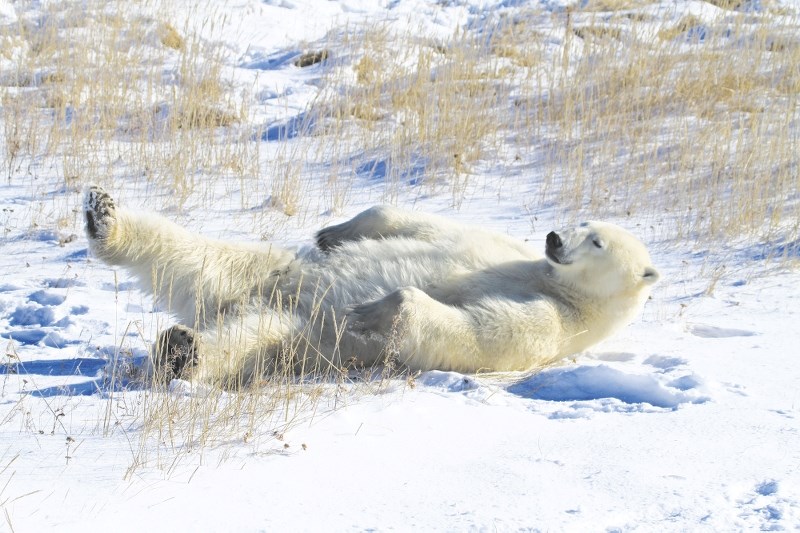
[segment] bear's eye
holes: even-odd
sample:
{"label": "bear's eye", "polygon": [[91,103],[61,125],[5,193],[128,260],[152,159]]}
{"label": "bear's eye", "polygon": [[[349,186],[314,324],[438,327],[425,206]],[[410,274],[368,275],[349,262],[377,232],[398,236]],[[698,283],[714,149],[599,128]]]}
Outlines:
{"label": "bear's eye", "polygon": [[595,237],[592,242],[593,242],[594,246],[601,249],[603,248],[603,244],[601,240],[600,239]]}

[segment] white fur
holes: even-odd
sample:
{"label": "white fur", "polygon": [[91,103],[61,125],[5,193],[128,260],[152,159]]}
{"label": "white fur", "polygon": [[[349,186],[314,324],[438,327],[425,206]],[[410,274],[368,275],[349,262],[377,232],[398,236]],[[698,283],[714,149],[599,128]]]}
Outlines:
{"label": "white fur", "polygon": [[343,366],[352,359],[369,366],[391,356],[414,370],[440,369],[466,372],[524,370],[548,364],[589,347],[631,321],[639,313],[657,276],[645,247],[627,231],[610,224],[592,222],[558,233],[562,246],[546,258],[519,241],[476,227],[470,227],[436,216],[377,206],[342,224],[323,229],[317,237],[321,247],[294,252],[268,245],[228,244],[191,233],[160,216],[117,209],[100,236],[90,240],[93,252],[104,261],[126,268],[166,308],[200,333],[200,364],[191,371],[202,380],[247,381],[258,374],[288,367],[301,370]]}

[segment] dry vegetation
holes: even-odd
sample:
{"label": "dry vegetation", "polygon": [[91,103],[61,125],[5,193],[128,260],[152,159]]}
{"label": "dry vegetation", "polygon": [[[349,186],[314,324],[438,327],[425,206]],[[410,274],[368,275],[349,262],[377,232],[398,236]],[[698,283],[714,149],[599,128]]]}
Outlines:
{"label": "dry vegetation", "polygon": [[[565,219],[635,217],[653,227],[655,236],[709,243],[723,237],[760,238],[796,260],[800,232],[799,163],[800,25],[795,15],[721,10],[715,18],[654,16],[630,10],[644,5],[634,0],[590,3],[586,9],[559,13],[523,11],[459,31],[444,41],[430,41],[385,27],[336,29],[320,47],[321,92],[277,144],[266,140],[266,128],[255,122],[257,99],[235,81],[224,51],[146,1],[151,16],[133,15],[124,2],[109,10],[105,1],[50,3],[46,16],[0,28],[3,169],[8,183],[27,185],[33,196],[42,192],[39,177],[60,173],[65,191],[78,191],[87,181],[137,191],[171,191],[165,206],[211,204],[221,192],[239,191],[243,208],[265,207],[252,216],[256,231],[270,236],[278,218],[292,216],[301,222],[321,211],[343,209],[356,182],[380,182],[384,201],[405,194],[449,194],[455,207],[482,185],[482,169],[505,175],[504,191],[531,205],[559,205]],[[103,430],[113,433],[133,419],[142,429],[142,442],[132,445],[133,467],[153,461],[152,450],[175,450],[247,438],[264,425],[283,428],[322,397],[337,400],[341,385],[352,382],[349,368],[323,379],[307,381],[289,373],[272,377],[269,386],[225,393],[213,389],[202,395],[147,394],[134,402],[122,392],[111,392]],[[41,220],[34,214],[32,224],[81,224],[73,210],[76,194]],[[141,346],[155,336],[143,333]]]}
{"label": "dry vegetation", "polygon": [[[356,151],[344,152],[347,158],[384,171],[389,194],[411,181],[424,193],[449,187],[455,207],[461,204],[467,181],[481,181],[477,167],[508,168],[513,182],[524,190],[534,182],[540,193],[530,204],[563,206],[566,219],[636,216],[664,229],[660,236],[708,243],[725,236],[797,241],[800,214],[797,139],[800,40],[796,39],[797,19],[783,15],[726,13],[706,21],[690,14],[671,22],[654,22],[650,17],[573,11],[560,16],[561,27],[551,31],[553,15],[531,12],[504,18],[471,31],[458,32],[447,43],[430,43],[382,30],[365,30],[355,42],[350,34],[341,39],[350,59],[328,73],[327,89],[310,113],[316,135],[348,129]],[[512,169],[519,159],[536,162],[527,176]]]}
{"label": "dry vegetation", "polygon": [[[293,119],[291,138],[266,149],[264,129],[251,121],[258,100],[236,82],[223,51],[151,5],[152,16],[112,14],[100,4],[53,3],[41,21],[24,20],[3,29],[1,84],[6,175],[13,182],[54,167],[72,190],[87,181],[104,183],[121,174],[130,185],[144,182],[172,192],[172,202],[208,203],[222,191],[240,190],[243,207],[270,206],[288,216],[343,210],[355,180],[370,178],[384,185],[384,201],[410,189],[422,194],[449,192],[457,208],[486,169],[507,171],[509,186],[536,184],[537,194],[526,192],[528,205],[562,204],[567,218],[635,216],[680,227],[678,239],[704,240],[733,235],[797,238],[797,107],[800,85],[798,19],[784,13],[743,13],[720,9],[716,15],[653,16],[630,10],[640,4],[614,2],[561,13],[522,11],[455,32],[449,39],[433,42],[385,27],[349,27],[332,31],[324,45],[298,58],[324,56],[320,95],[302,115]],[[254,224],[268,234],[267,224],[256,217]],[[515,168],[530,163],[525,176]]]}
{"label": "dry vegetation", "polygon": [[127,14],[123,4],[114,10],[106,9],[106,2],[72,3],[50,3],[44,16],[24,19],[0,29],[4,61],[0,76],[0,92],[3,101],[4,169],[9,182],[19,182],[53,167],[62,173],[65,184],[71,190],[87,182],[107,183],[123,167],[133,183],[141,177],[169,187],[181,199],[198,192],[197,175],[211,170],[222,176],[229,175],[231,166],[254,164],[250,145],[238,142],[242,134],[236,127],[247,111],[248,99],[239,99],[223,67],[222,49],[192,36],[186,36],[159,15],[150,16]]}

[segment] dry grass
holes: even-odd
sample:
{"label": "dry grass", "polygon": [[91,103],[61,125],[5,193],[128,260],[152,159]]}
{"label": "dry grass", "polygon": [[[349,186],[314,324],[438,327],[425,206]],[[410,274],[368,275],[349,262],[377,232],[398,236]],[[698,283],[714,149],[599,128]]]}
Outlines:
{"label": "dry grass", "polygon": [[122,8],[111,11],[100,1],[87,3],[67,2],[51,4],[39,25],[24,20],[0,30],[5,56],[12,59],[0,73],[0,89],[4,103],[5,169],[9,181],[20,180],[31,173],[32,165],[63,168],[65,184],[71,188],[85,181],[104,182],[123,165],[134,176],[142,176],[172,189],[179,203],[202,188],[196,178],[205,171],[228,175],[255,171],[250,148],[239,142],[243,134],[235,128],[247,111],[248,101],[239,99],[222,64],[222,49],[201,39],[182,36],[171,22],[143,15]]}
{"label": "dry grass", "polygon": [[532,179],[540,183],[540,195],[526,203],[562,205],[567,219],[637,216],[656,228],[657,236],[684,242],[743,236],[796,240],[799,219],[796,132],[800,48],[791,44],[799,19],[767,13],[703,20],[692,15],[659,23],[645,16],[599,16],[590,8],[560,14],[563,29],[552,31],[552,16],[532,11],[504,17],[475,30],[458,32],[447,42],[431,43],[383,29],[353,30],[327,45],[351,60],[330,69],[325,90],[306,116],[313,117],[315,143],[333,142],[333,131],[356,149],[338,149],[351,165],[368,174],[373,168],[382,172],[388,201],[410,182],[424,194],[450,189],[455,207],[460,205],[470,183],[482,180],[475,168],[511,165],[503,159],[511,147],[536,165]]}
{"label": "dry grass", "polygon": [[462,201],[464,186],[475,174],[472,165],[486,156],[487,144],[498,130],[492,111],[508,97],[505,79],[506,71],[497,61],[483,62],[481,58],[491,57],[490,48],[502,49],[505,55],[520,63],[536,62],[536,58],[521,47],[513,48],[502,43],[482,42],[475,36],[460,31],[447,45],[394,34],[386,28],[358,30],[358,40],[350,35],[339,36],[339,47],[346,47],[346,55],[355,59],[350,63],[342,63],[330,69],[325,79],[326,89],[308,114],[311,130],[319,142],[330,142],[334,135],[343,140],[335,152],[352,161],[352,148],[357,146],[362,158],[354,172],[368,179],[379,179],[387,184],[386,198],[390,200],[410,182],[432,193],[449,190],[456,206]]}
{"label": "dry grass", "polygon": [[[481,169],[511,167],[506,154],[515,153],[515,163],[536,162],[535,174],[524,179],[539,181],[539,196],[524,198],[525,205],[559,203],[572,218],[638,215],[649,221],[677,220],[679,238],[703,239],[774,232],[797,218],[793,124],[800,85],[800,47],[796,39],[797,19],[783,14],[731,15],[705,21],[693,14],[658,21],[634,11],[640,4],[618,3],[611,5],[590,4],[558,14],[521,10],[433,43],[383,26],[343,28],[310,49],[324,51],[325,63],[309,65],[320,70],[322,91],[293,127],[297,130],[277,147],[269,147],[247,122],[255,102],[230,76],[222,50],[184,30],[188,24],[156,18],[111,16],[99,9],[82,19],[72,3],[51,6],[47,25],[35,28],[22,22],[1,34],[4,55],[18,67],[2,71],[5,167],[9,180],[32,173],[32,165],[61,167],[66,186],[77,187],[80,181],[100,181],[126,167],[134,182],[140,178],[171,190],[172,204],[213,202],[221,191],[240,190],[243,207],[268,206],[253,221],[266,237],[274,233],[277,213],[301,224],[316,212],[344,210],[355,182],[368,178],[384,185],[383,200],[391,202],[410,186],[421,194],[449,193],[456,208],[482,182]],[[85,54],[87,35],[95,54]],[[168,76],[159,65],[175,65]]]}
{"label": "dry grass", "polygon": [[585,5],[579,10],[586,12],[611,12],[626,11],[644,7],[653,3],[651,0],[592,0],[585,2]]}
{"label": "dry grass", "polygon": [[[159,468],[168,472],[188,454],[197,453],[234,443],[247,445],[252,453],[290,453],[299,451],[297,444],[284,441],[284,434],[297,425],[308,423],[316,416],[347,405],[366,395],[373,395],[385,390],[399,375],[388,356],[384,367],[367,368],[351,360],[338,362],[315,357],[300,350],[308,350],[306,341],[312,335],[311,326],[321,318],[321,301],[316,301],[310,322],[303,328],[293,330],[276,355],[268,353],[261,354],[252,368],[270,370],[250,382],[242,373],[236,378],[220,375],[206,383],[168,382],[164,369],[155,369],[136,360],[134,354],[150,349],[150,339],[156,338],[158,331],[143,332],[136,323],[120,335],[121,342],[110,362],[105,385],[108,397],[97,431],[105,436],[129,434],[131,461],[126,476],[132,476],[141,468]],[[152,324],[158,330],[165,328],[167,324]],[[232,334],[229,351],[236,349]],[[130,331],[138,331],[138,337],[129,335]]]}
{"label": "dry grass", "polygon": [[743,2],[740,0],[704,0],[710,4],[725,10],[735,10],[742,6]]}
{"label": "dry grass", "polygon": [[[551,99],[527,110],[532,119],[549,121],[558,131],[554,159],[574,163],[575,170],[557,185],[563,190],[559,199],[576,210],[615,216],[630,213],[644,215],[655,222],[661,217],[676,218],[681,232],[677,237],[710,240],[722,236],[750,235],[779,230],[783,224],[797,219],[797,201],[785,205],[797,189],[797,159],[789,126],[796,114],[797,93],[788,94],[782,89],[798,58],[797,53],[777,54],[766,52],[767,35],[762,25],[749,26],[741,19],[731,27],[706,26],[704,42],[686,45],[683,41],[654,45],[636,39],[636,28],[631,29],[630,42],[621,47],[614,41],[588,47],[566,74],[571,84],[560,86]],[[565,142],[579,130],[579,162],[570,157],[577,147]],[[572,194],[581,189],[584,195]]]}
{"label": "dry grass", "polygon": [[659,30],[657,35],[663,40],[670,41],[684,35],[693,28],[699,27],[702,25],[702,21],[698,17],[691,15],[683,16],[678,23]]}
{"label": "dry grass", "polygon": [[[214,200],[220,181],[235,183],[248,177],[259,178],[258,146],[251,140],[253,127],[241,125],[251,101],[241,87],[235,89],[219,46],[192,34],[183,34],[175,29],[186,24],[138,14],[121,3],[112,10],[105,2],[54,2],[35,23],[21,16],[19,22],[0,29],[3,61],[0,65],[0,96],[2,102],[3,166],[7,183],[26,186],[34,200],[30,225],[78,230],[82,222],[71,202],[59,202],[43,210],[52,181],[44,189],[38,176],[60,174],[64,191],[80,190],[87,182],[106,183],[113,191],[123,185],[141,189],[168,191],[166,203],[155,207],[174,207],[197,197]],[[120,389],[121,367],[132,364],[128,354],[147,349],[155,335],[145,334],[132,347],[124,331],[119,345],[107,389],[109,397],[99,432],[109,434],[133,431],[131,472],[146,464],[168,468],[171,461],[185,452],[231,440],[270,439],[273,432],[293,423],[298,413],[314,412],[309,406],[333,380],[304,383],[303,376],[276,376],[263,386],[227,391],[212,387],[203,394],[168,394],[161,382],[127,383]]]}
{"label": "dry grass", "polygon": [[186,42],[185,40],[174,26],[168,23],[160,23],[157,29],[158,36],[160,41],[165,47],[180,51],[184,50],[186,46]]}

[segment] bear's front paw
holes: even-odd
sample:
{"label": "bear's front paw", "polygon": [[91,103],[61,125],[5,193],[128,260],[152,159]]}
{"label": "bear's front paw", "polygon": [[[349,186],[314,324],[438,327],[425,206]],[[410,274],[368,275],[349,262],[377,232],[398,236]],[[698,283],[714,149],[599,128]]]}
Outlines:
{"label": "bear's front paw", "polygon": [[375,334],[381,334],[382,325],[384,321],[382,316],[384,313],[380,306],[381,301],[375,301],[353,306],[347,310],[347,328],[352,332],[360,335]]}
{"label": "bear's front paw", "polygon": [[344,223],[339,225],[329,226],[318,231],[316,235],[316,242],[319,249],[326,252],[342,244],[343,241],[346,240],[346,233],[343,229]]}
{"label": "bear's front paw", "polygon": [[375,334],[386,337],[396,331],[400,321],[413,296],[414,289],[410,287],[396,290],[379,300],[354,306],[348,309],[347,316],[347,326],[353,332],[359,334]]}
{"label": "bear's front paw", "polygon": [[116,208],[114,201],[108,193],[100,187],[96,186],[92,186],[85,192],[84,203],[84,210],[86,222],[86,231],[89,238],[96,240],[104,240],[109,236],[111,228],[114,224],[116,220],[115,216]]}
{"label": "bear's front paw", "polygon": [[168,383],[174,378],[186,377],[192,368],[198,365],[200,357],[198,351],[196,334],[192,329],[182,325],[175,325],[165,330],[159,334],[154,351],[153,360],[158,378]]}

